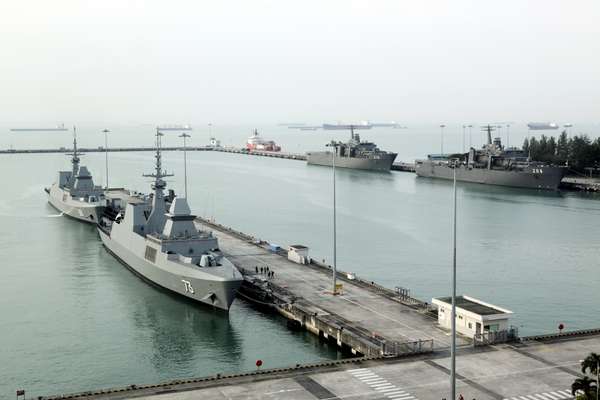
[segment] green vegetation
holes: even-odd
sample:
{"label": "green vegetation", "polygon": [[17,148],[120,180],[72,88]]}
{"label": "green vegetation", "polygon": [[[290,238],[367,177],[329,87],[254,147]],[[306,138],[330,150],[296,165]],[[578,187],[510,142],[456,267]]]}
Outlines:
{"label": "green vegetation", "polygon": [[579,400],[594,400],[598,399],[598,377],[600,366],[600,355],[591,352],[581,363],[581,369],[582,373],[587,374],[589,373],[592,377],[586,376],[576,379],[571,386],[572,394]]}
{"label": "green vegetation", "polygon": [[547,162],[559,165],[564,165],[568,162],[570,168],[583,173],[587,167],[598,167],[600,164],[600,137],[593,141],[586,135],[574,136],[568,139],[566,131],[563,131],[557,139],[553,136],[549,137],[542,135],[540,139],[532,138],[526,138],[523,145],[523,149],[525,153],[529,153],[532,160]]}

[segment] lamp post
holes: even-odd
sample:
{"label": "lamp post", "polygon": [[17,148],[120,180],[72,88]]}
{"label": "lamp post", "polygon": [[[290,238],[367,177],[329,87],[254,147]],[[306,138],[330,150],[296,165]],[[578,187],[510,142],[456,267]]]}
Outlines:
{"label": "lamp post", "polygon": [[102,130],[102,132],[103,134],[104,132],[105,140],[105,148],[104,146],[105,152],[105,164],[106,174],[105,178],[106,184],[106,188],[107,190],[109,186],[108,173],[108,151],[107,140],[107,136],[110,131],[107,129]]}
{"label": "lamp post", "polygon": [[184,192],[186,200],[188,199],[187,186],[187,159],[186,155],[187,151],[187,143],[186,139],[192,136],[188,135],[185,132],[178,136],[183,138],[184,147],[183,145],[184,157]]}
{"label": "lamp post", "polygon": [[473,125],[471,124],[468,125],[469,131],[469,147],[472,148],[472,129]]}
{"label": "lamp post", "polygon": [[444,151],[444,129],[446,125],[445,124],[441,124],[440,126],[441,136],[441,154],[443,157]]}
{"label": "lamp post", "polygon": [[456,258],[457,248],[456,244],[457,220],[457,199],[456,176],[456,170],[458,166],[458,160],[454,160],[453,163],[453,256],[452,279],[452,305],[451,316],[452,322],[451,326],[452,330],[451,351],[451,399],[456,400]]}
{"label": "lamp post", "polygon": [[337,273],[336,268],[337,245],[336,228],[337,219],[336,216],[336,169],[335,160],[339,143],[332,140],[327,146],[332,147],[332,154],[333,188],[333,270],[332,281],[333,289],[332,294],[337,295],[336,284]]}
{"label": "lamp post", "polygon": [[509,138],[510,124],[507,124],[506,126],[506,130],[507,140],[506,147],[509,148]]}
{"label": "lamp post", "polygon": [[463,124],[462,127],[462,152],[465,153],[465,133],[466,125]]}
{"label": "lamp post", "polygon": [[569,153],[568,148],[569,148],[568,144],[570,140],[570,133],[569,128],[573,127],[574,126],[570,123],[565,123],[564,126],[567,136],[567,157],[566,164],[568,167],[569,163]]}

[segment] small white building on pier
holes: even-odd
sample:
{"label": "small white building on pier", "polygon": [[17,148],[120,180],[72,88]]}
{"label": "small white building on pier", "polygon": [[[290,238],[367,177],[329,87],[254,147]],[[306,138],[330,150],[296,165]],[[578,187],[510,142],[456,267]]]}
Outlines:
{"label": "small white building on pier", "polygon": [[297,244],[289,246],[288,255],[289,260],[299,264],[309,264],[310,260],[308,252],[309,252],[309,248],[302,245]]}
{"label": "small white building on pier", "polygon": [[[463,295],[456,297],[456,331],[464,335],[473,338],[477,334],[482,334],[488,332],[494,332],[509,330],[508,318],[513,312],[491,304],[489,304],[468,296]],[[438,321],[439,325],[446,329],[451,329],[451,319],[452,302],[451,297],[433,298],[432,303],[438,307]]]}

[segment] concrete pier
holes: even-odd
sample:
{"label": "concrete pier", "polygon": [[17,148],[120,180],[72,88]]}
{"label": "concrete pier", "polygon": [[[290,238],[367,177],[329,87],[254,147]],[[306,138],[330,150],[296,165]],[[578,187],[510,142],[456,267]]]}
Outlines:
{"label": "concrete pier", "polygon": [[[294,324],[357,354],[369,356],[393,356],[429,352],[448,348],[450,341],[447,332],[438,327],[436,317],[432,315],[430,305],[426,303],[351,275],[343,271],[338,271],[338,281],[344,284],[340,294],[332,295],[331,279],[332,273],[328,266],[312,260],[307,266],[288,261],[286,252],[281,250],[272,251],[268,243],[223,226],[199,218],[198,223],[206,229],[213,231],[219,239],[220,249],[245,275],[244,287],[251,293],[267,292],[270,297],[266,300],[262,297],[258,300],[295,323]],[[274,274],[274,278],[268,278],[266,274],[256,273],[256,269],[268,267]],[[472,346],[470,339],[460,337],[458,341],[459,345]]]}
{"label": "concrete pier", "polygon": [[[241,269],[245,277],[243,294],[258,304],[288,318],[296,327],[310,331],[333,344],[345,348],[360,357],[302,365],[290,361],[290,367],[262,370],[230,375],[217,371],[211,376],[182,379],[156,384],[134,384],[129,386],[38,398],[43,400],[72,399],[129,399],[134,398],[164,400],[213,399],[344,399],[437,400],[448,397],[449,389],[449,333],[439,328],[429,304],[409,296],[406,291],[391,290],[342,271],[337,275],[343,286],[337,296],[331,293],[331,271],[328,266],[312,260],[307,265],[289,261],[286,253],[278,247],[233,229],[199,218],[197,224],[214,232],[225,255]],[[520,338],[514,342],[476,346],[468,339],[458,336],[457,375],[457,390],[465,399],[518,400],[571,400],[569,389],[574,379],[581,377],[579,361],[592,351],[600,353],[600,328]],[[259,271],[268,266],[274,276]]]}

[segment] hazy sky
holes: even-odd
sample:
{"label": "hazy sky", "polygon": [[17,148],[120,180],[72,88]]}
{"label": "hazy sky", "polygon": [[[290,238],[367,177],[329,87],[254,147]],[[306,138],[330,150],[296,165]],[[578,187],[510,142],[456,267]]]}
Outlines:
{"label": "hazy sky", "polygon": [[600,122],[600,1],[482,1],[375,1],[282,1],[184,1],[72,0],[4,0],[0,6],[0,120],[8,122],[126,123],[207,122],[225,124],[291,121],[396,120],[408,123],[552,120],[586,122]]}

